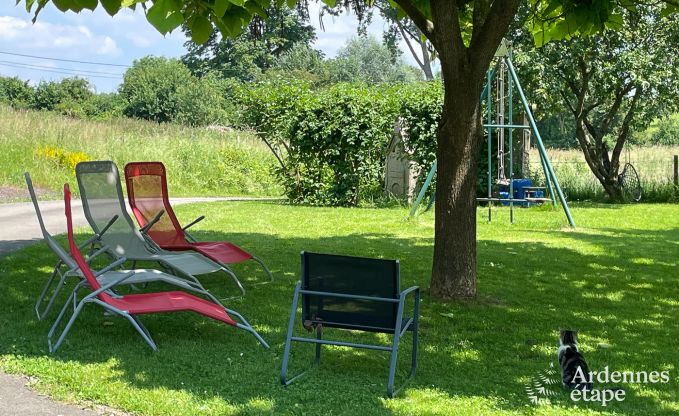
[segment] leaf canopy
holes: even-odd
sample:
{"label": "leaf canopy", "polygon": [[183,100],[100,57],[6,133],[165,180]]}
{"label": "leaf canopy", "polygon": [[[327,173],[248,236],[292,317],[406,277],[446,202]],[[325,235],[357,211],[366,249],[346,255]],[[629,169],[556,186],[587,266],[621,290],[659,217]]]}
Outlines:
{"label": "leaf canopy", "polygon": [[[147,19],[161,34],[166,34],[183,24],[191,30],[195,43],[202,43],[207,40],[211,31],[210,26],[215,26],[225,37],[235,37],[257,16],[266,18],[266,9],[273,3],[280,5],[287,4],[290,8],[303,0],[82,0],[17,0],[17,4],[24,2],[27,11],[34,14],[34,21],[42,9],[50,2],[61,11],[79,12],[85,9],[94,11],[100,4],[111,17],[124,8],[136,8],[139,4],[146,12]],[[531,28],[535,44],[541,46],[553,40],[568,39],[572,37],[597,33],[609,28],[616,29],[622,25],[621,9],[634,11],[644,0],[526,0],[531,9]],[[431,21],[431,12],[428,0],[389,0],[402,17],[418,14],[420,18]],[[451,0],[451,7],[455,7],[455,2],[460,10],[460,25],[464,38],[468,39],[473,26],[472,13],[475,1]],[[356,4],[362,7],[373,6],[374,0],[321,0],[326,6],[333,8],[340,4]],[[665,0],[663,11],[664,16],[679,12],[679,1]]]}

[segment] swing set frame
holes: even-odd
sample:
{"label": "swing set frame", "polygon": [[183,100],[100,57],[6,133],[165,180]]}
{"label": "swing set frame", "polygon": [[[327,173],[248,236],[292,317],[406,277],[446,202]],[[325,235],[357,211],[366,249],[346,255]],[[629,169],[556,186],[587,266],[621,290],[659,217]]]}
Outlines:
{"label": "swing set frame", "polygon": [[[486,121],[485,126],[487,139],[487,159],[488,163],[487,178],[488,193],[486,198],[477,198],[477,202],[486,202],[488,207],[488,223],[492,218],[492,207],[494,202],[503,203],[509,203],[510,213],[510,223],[514,222],[513,208],[515,203],[523,204],[536,202],[536,198],[514,198],[514,191],[513,140],[514,130],[530,130],[535,140],[545,178],[545,188],[548,192],[550,201],[555,207],[560,203],[571,227],[576,227],[563,191],[556,176],[555,172],[546,150],[532,111],[519,80],[512,59],[511,47],[507,41],[503,40],[496,54],[496,64],[488,70],[486,84],[481,94],[481,102],[485,102]],[[498,134],[498,181],[508,179],[509,193],[509,198],[493,197],[492,189],[493,185],[492,150],[492,136],[495,129]],[[437,161],[435,160],[415,201],[410,212],[410,217],[415,216],[432,182],[437,169]],[[525,114],[528,121],[528,125],[513,123],[514,86],[516,88]],[[498,107],[496,111],[496,122],[493,123],[492,85],[497,76],[498,83],[497,94]],[[509,141],[509,178],[505,176],[504,161],[504,143],[506,136]],[[430,208],[434,200],[433,194],[426,210]],[[505,95],[505,78],[507,87]]]}

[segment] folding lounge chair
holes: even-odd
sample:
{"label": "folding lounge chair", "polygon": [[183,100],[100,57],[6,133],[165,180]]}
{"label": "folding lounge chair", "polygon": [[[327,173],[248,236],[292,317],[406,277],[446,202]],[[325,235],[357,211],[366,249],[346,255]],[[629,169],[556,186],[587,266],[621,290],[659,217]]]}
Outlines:
{"label": "folding lounge chair", "polygon": [[[99,244],[108,247],[108,253],[115,258],[124,257],[133,262],[142,261],[157,262],[172,271],[188,278],[202,287],[202,285],[195,276],[220,271],[227,273],[238,286],[243,295],[244,290],[234,273],[227,267],[221,265],[198,253],[191,251],[179,252],[162,250],[149,238],[136,228],[125,207],[118,169],[112,161],[80,162],[76,167],[76,174],[86,219],[96,234],[100,236]],[[108,226],[106,233],[101,232]],[[112,222],[113,217],[118,219]]]}
{"label": "folding lounge chair", "polygon": [[[51,275],[40,294],[35,306],[35,310],[39,320],[44,319],[51,309],[61,290],[69,277],[82,281],[84,277],[77,265],[73,260],[46,229],[29,173],[27,171],[24,175],[29,192],[44,239],[47,244],[59,259]],[[97,279],[101,285],[105,285],[131,273],[134,273],[130,277],[124,280],[123,284],[127,285],[146,284],[152,282],[162,282],[171,284],[186,290],[201,293],[214,299],[212,295],[193,282],[155,270],[140,269],[134,270],[115,270],[123,263],[119,260],[94,273]],[[97,256],[108,250],[107,246],[92,254],[87,260],[88,264]],[[95,235],[80,246],[80,248],[86,247],[99,239],[100,235]],[[48,300],[46,298],[57,276],[59,279]],[[104,227],[103,234],[108,227]],[[42,305],[47,302],[43,308]]]}
{"label": "folding lounge chair", "polygon": [[225,266],[230,264],[253,260],[260,264],[269,277],[269,281],[273,280],[272,274],[262,261],[234,244],[227,242],[197,242],[186,229],[206,218],[202,215],[182,229],[169,201],[165,166],[160,162],[132,162],[125,165],[125,177],[129,204],[138,223],[142,227],[146,227],[160,212],[164,212],[159,220],[148,229],[147,234],[162,248],[166,250],[194,250]]}
{"label": "folding lounge chair", "polygon": [[[302,272],[301,281],[295,288],[284,351],[280,379],[283,385],[289,385],[304,373],[288,378],[287,369],[292,341],[315,344],[315,364],[320,364],[321,345],[334,345],[385,351],[389,351],[391,355],[388,376],[387,395],[392,398],[404,385],[395,390],[394,385],[398,348],[401,337],[409,330],[413,333],[410,379],[416,372],[419,319],[419,304],[420,296],[419,287],[415,286],[399,291],[399,262],[395,260],[385,260],[302,252]],[[323,328],[334,328],[392,334],[393,341],[391,346],[377,345],[327,340],[322,339]],[[300,294],[302,298],[302,325],[309,331],[316,330],[316,338],[309,338],[292,336]],[[404,318],[405,298],[410,294],[414,295],[413,317]]]}
{"label": "folding lounge chair", "polygon": [[[50,352],[55,352],[61,344],[85,305],[89,303],[94,303],[100,305],[108,311],[128,319],[142,337],[153,350],[157,350],[157,346],[144,326],[138,319],[137,315],[154,313],[190,311],[247,331],[254,335],[265,348],[270,348],[267,344],[245,319],[239,314],[222,306],[180,291],[148,293],[119,296],[110,291],[113,287],[120,284],[125,280],[133,276],[133,271],[103,286],[98,281],[80,251],[74,240],[70,202],[71,196],[69,186],[65,183],[64,188],[65,216],[66,215],[69,246],[72,258],[79,268],[92,292],[87,295],[78,302],[77,297],[77,291],[73,292],[63,307],[48,334],[48,343]],[[73,307],[73,313],[54,344],[51,340],[64,317],[66,311],[69,307]],[[236,316],[242,323],[235,322],[230,315]],[[77,285],[84,288],[84,283]]]}

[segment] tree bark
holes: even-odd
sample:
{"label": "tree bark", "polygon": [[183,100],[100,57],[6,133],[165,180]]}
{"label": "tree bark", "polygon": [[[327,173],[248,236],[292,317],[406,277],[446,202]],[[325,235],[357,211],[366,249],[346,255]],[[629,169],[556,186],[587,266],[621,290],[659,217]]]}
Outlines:
{"label": "tree bark", "polygon": [[[467,71],[456,74],[452,71],[444,71],[445,94],[442,117],[437,134],[437,186],[435,212],[435,243],[431,285],[431,296],[440,299],[463,298],[473,297],[476,293],[476,192],[477,170],[483,136],[479,98],[482,88],[482,83],[478,82],[467,83],[459,81],[471,78]],[[442,60],[442,66],[451,67]]]}
{"label": "tree bark", "polygon": [[431,284],[431,297],[442,300],[468,298],[476,295],[476,192],[477,168],[484,136],[480,100],[486,72],[494,54],[518,9],[520,0],[489,1],[479,0],[475,3],[474,28],[469,46],[464,44],[457,6],[449,0],[431,0],[432,24],[424,24],[416,14],[413,20],[432,42],[438,53],[444,85],[444,106],[437,133],[437,185],[435,215],[435,242]]}

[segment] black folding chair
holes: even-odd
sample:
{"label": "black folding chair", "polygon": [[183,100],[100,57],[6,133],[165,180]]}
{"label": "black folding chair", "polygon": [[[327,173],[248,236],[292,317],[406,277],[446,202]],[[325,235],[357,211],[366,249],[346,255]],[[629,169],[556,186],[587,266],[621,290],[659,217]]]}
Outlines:
{"label": "black folding chair", "polygon": [[[407,331],[412,331],[413,339],[411,369],[408,380],[414,376],[416,371],[420,296],[419,287],[413,286],[403,291],[399,288],[400,273],[398,260],[386,260],[302,252],[302,272],[301,281],[295,288],[289,322],[280,377],[281,383],[288,386],[306,372],[287,379],[287,369],[292,341],[316,344],[315,365],[320,364],[321,345],[335,345],[391,352],[387,389],[387,395],[392,398],[405,384],[394,391],[394,383],[398,349],[401,338]],[[393,334],[393,341],[391,346],[355,343],[322,339],[322,328],[336,328],[381,333]],[[302,295],[302,324],[308,330],[316,330],[316,338],[293,337],[294,324],[300,295]],[[414,294],[413,317],[403,317],[407,295]]]}

